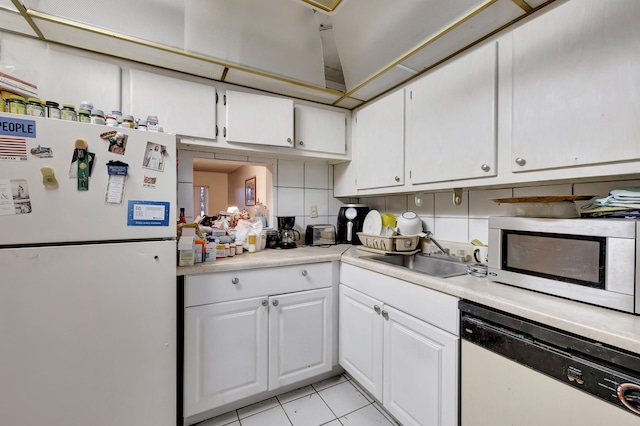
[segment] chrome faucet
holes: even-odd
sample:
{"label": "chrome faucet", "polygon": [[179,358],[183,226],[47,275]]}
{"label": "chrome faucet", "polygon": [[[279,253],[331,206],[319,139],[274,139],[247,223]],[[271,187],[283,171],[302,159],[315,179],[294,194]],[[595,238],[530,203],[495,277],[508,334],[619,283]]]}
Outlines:
{"label": "chrome faucet", "polygon": [[432,241],[443,253],[444,255],[449,256],[450,256],[450,249],[446,248],[443,248],[433,237],[433,233],[429,231],[426,231],[426,237]]}

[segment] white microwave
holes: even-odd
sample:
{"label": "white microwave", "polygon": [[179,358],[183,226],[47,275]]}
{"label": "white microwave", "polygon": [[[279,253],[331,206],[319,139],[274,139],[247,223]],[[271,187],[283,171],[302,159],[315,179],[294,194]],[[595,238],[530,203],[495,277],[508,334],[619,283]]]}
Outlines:
{"label": "white microwave", "polygon": [[509,217],[490,217],[488,222],[489,228],[489,246],[488,279],[494,281],[626,312],[640,314],[640,279],[636,266],[636,260],[640,251],[639,231],[636,220],[620,219],[564,219]]}

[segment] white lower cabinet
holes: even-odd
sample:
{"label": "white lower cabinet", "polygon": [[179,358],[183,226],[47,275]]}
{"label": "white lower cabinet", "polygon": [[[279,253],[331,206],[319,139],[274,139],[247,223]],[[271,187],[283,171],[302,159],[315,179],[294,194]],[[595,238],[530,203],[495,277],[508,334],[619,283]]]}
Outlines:
{"label": "white lower cabinet", "polygon": [[[341,275],[339,302],[339,363],[363,388],[369,392],[404,426],[417,425],[426,426],[458,424],[458,367],[459,339],[453,330],[457,330],[457,298],[395,279],[347,265],[351,273]],[[435,313],[446,310],[449,315],[440,317],[446,322],[445,330],[413,315],[420,315],[416,308]],[[403,306],[402,295],[412,300]],[[414,291],[425,292],[424,297]],[[411,291],[404,293],[404,286]],[[359,276],[356,282],[350,280]]]}
{"label": "white lower cabinet", "polygon": [[[184,416],[189,417],[247,397],[294,383],[330,371],[333,366],[334,337],[333,328],[333,294],[331,264],[317,264],[291,267],[273,268],[187,277],[184,335]],[[278,278],[282,284],[276,287],[283,294],[256,296],[253,292],[269,290],[265,285]],[[229,300],[231,292],[236,292],[236,300]],[[319,285],[326,287],[296,291]],[[196,296],[207,303],[199,305]],[[264,280],[255,280],[261,273]],[[213,302],[217,296],[221,302]]]}

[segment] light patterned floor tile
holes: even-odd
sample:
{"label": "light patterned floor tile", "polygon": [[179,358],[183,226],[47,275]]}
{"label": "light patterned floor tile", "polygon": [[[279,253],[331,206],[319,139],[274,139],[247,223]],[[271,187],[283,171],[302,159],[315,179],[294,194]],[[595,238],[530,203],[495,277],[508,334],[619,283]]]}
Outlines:
{"label": "light patterned floor tile", "polygon": [[241,426],[291,426],[291,424],[281,405],[265,410],[249,417],[243,418],[240,420]]}
{"label": "light patterned floor tile", "polygon": [[338,375],[312,384],[313,388],[317,391],[323,390],[324,389],[347,381],[347,380],[344,376],[340,375]]}
{"label": "light patterned floor tile", "polygon": [[340,422],[345,426],[392,426],[394,425],[372,405],[370,404],[365,407],[339,418]]}
{"label": "light patterned floor tile", "polygon": [[375,401],[368,392],[363,389],[358,383],[354,381],[350,381],[350,382],[370,403],[373,403]]}
{"label": "light patterned floor tile", "polygon": [[279,405],[278,401],[275,396],[271,398],[266,400],[264,400],[259,402],[239,409],[237,410],[238,416],[241,420],[246,417],[254,415],[262,411],[275,407]]}
{"label": "light patterned floor tile", "polygon": [[277,396],[278,399],[281,405],[294,400],[311,394],[315,392],[314,388],[310,385],[304,387],[296,389],[292,391]]}
{"label": "light patterned floor tile", "polygon": [[282,405],[293,426],[316,426],[332,420],[337,417],[329,408],[316,392]]}
{"label": "light patterned floor tile", "polygon": [[384,408],[380,406],[377,402],[374,402],[373,405],[377,410],[387,418],[392,425],[397,426],[402,426],[392,418],[390,414],[388,414]]}
{"label": "light patterned floor tile", "polygon": [[346,382],[327,388],[318,392],[319,394],[329,407],[338,418],[344,415],[370,404],[370,402],[355,388],[351,382],[347,381]]}
{"label": "light patterned floor tile", "polygon": [[336,419],[332,421],[324,424],[321,426],[342,426],[342,425],[338,419]]}

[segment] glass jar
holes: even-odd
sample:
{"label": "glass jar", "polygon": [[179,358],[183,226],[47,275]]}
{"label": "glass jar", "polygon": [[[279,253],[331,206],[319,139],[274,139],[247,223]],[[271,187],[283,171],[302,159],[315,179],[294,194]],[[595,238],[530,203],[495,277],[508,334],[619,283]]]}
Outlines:
{"label": "glass jar", "polygon": [[135,124],[133,116],[129,115],[125,115],[123,116],[122,117],[122,122],[121,127],[126,128],[135,128]]}
{"label": "glass jar", "polygon": [[118,117],[112,113],[111,114],[107,114],[105,118],[105,124],[110,127],[117,127],[118,123]]}
{"label": "glass jar", "polygon": [[77,121],[77,114],[75,108],[75,106],[70,104],[63,104],[63,107],[61,113],[61,119],[69,121]]}
{"label": "glass jar", "polygon": [[53,101],[46,101],[46,103],[47,117],[55,119],[60,119],[61,117],[61,112],[58,103]]}
{"label": "glass jar", "polygon": [[93,124],[105,125],[105,118],[104,113],[102,110],[94,109],[92,110],[91,111],[90,122]]}
{"label": "glass jar", "polygon": [[143,131],[147,131],[147,124],[146,120],[140,120],[138,124],[137,129]]}
{"label": "glass jar", "polygon": [[87,110],[82,109],[78,110],[78,122],[87,123],[91,123],[91,115],[89,111]]}
{"label": "glass jar", "polygon": [[28,98],[26,106],[26,114],[28,115],[42,117],[46,117],[46,107],[44,102],[39,99],[35,98]]}
{"label": "glass jar", "polygon": [[26,106],[24,97],[17,95],[11,94],[7,94],[5,97],[3,92],[3,96],[5,105],[5,111],[11,113],[18,114],[22,114],[22,115],[26,114]]}

